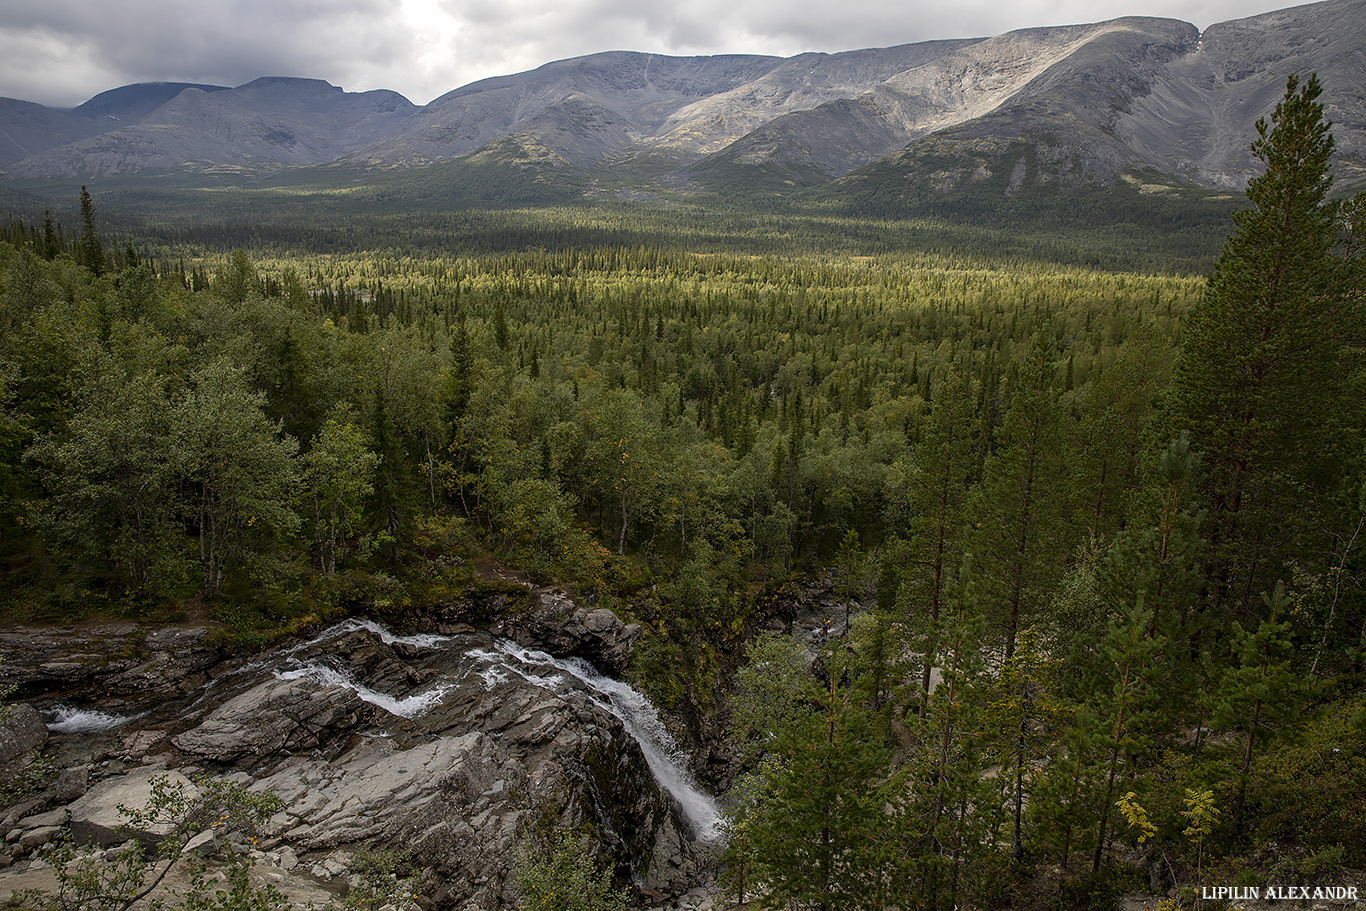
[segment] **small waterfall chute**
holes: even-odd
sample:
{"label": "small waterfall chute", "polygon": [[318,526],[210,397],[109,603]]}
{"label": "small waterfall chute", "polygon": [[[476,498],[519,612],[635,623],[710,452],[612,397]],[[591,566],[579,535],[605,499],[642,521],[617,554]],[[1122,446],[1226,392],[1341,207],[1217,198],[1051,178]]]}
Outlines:
{"label": "small waterfall chute", "polygon": [[97,733],[114,729],[142,716],[140,715],[122,715],[89,709],[83,709],[59,704],[46,711],[52,718],[45,723],[50,733],[62,735],[71,734]]}
{"label": "small waterfall chute", "polygon": [[[586,694],[595,705],[620,720],[626,732],[636,741],[657,784],[673,799],[696,839],[713,842],[721,838],[722,819],[715,801],[698,786],[688,767],[687,758],[647,698],[628,684],[600,674],[590,663],[576,658],[560,658],[504,640],[494,640],[492,648],[462,648],[464,659],[474,659],[475,665],[462,667],[461,674],[477,674],[488,689],[517,677],[530,684],[563,695],[572,687]],[[302,660],[297,653],[349,632],[365,630],[387,644],[451,652],[462,637],[427,635],[400,636],[369,619],[352,618],[328,628],[308,643],[293,646],[281,653],[288,667],[273,671],[277,678],[288,680],[308,678],[322,685],[348,688],[367,702],[403,719],[420,717],[435,708],[456,686],[454,682],[440,683],[402,697],[379,692],[357,681],[351,674],[332,666],[326,659]]]}
{"label": "small waterfall chute", "polygon": [[345,672],[323,664],[311,663],[301,663],[296,668],[276,670],[275,676],[282,680],[309,679],[324,686],[336,687],[351,690],[364,701],[380,708],[393,715],[406,718],[420,717],[439,704],[450,688],[439,686],[418,692],[402,698],[394,697],[362,685]]}
{"label": "small waterfall chute", "polygon": [[495,652],[483,649],[472,649],[466,654],[480,659],[503,672],[512,671],[531,684],[559,692],[573,679],[587,692],[594,703],[620,720],[627,732],[636,740],[657,783],[674,799],[697,839],[704,841],[719,841],[722,830],[722,817],[714,799],[702,790],[689,770],[686,757],[648,699],[628,684],[603,675],[587,662],[577,658],[557,658],[541,651],[525,648],[508,641],[498,641]]}

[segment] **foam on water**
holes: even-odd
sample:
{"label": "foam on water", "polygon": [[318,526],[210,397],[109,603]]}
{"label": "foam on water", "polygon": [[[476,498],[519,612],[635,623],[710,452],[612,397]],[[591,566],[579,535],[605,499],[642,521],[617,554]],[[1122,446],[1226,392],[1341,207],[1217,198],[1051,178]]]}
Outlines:
{"label": "foam on water", "polygon": [[48,710],[53,719],[45,724],[50,732],[56,734],[91,733],[106,731],[120,726],[140,716],[123,716],[110,713],[78,708],[62,705],[57,705]]}
{"label": "foam on water", "polygon": [[363,701],[376,706],[396,716],[407,718],[415,718],[425,714],[441,701],[450,687],[439,687],[410,695],[404,698],[397,698],[364,686],[342,671],[324,665],[309,663],[291,669],[274,671],[274,675],[282,680],[310,679],[320,684],[348,689],[356,693]]}
{"label": "foam on water", "polygon": [[439,648],[451,641],[454,637],[429,634],[416,634],[404,636],[395,634],[377,622],[364,618],[351,618],[323,632],[314,642],[334,637],[342,633],[363,629],[376,635],[387,645],[399,644],[422,648]]}

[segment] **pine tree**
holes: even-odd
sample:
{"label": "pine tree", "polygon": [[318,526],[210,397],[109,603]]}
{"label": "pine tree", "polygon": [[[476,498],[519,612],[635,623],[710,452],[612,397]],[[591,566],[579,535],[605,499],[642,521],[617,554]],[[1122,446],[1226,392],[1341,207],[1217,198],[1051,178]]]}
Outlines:
{"label": "pine tree", "polygon": [[831,666],[826,691],[812,700],[814,709],[786,726],[774,748],[775,761],[766,765],[767,775],[751,805],[743,808],[743,835],[730,850],[729,861],[743,864],[767,884],[770,901],[789,902],[823,910],[887,908],[894,883],[893,835],[887,809],[903,786],[897,778],[885,775],[889,752],[868,711],[838,684],[842,669]]}
{"label": "pine tree", "polygon": [[1209,579],[1211,605],[1251,611],[1256,594],[1284,575],[1286,563],[1313,548],[1326,496],[1342,473],[1345,460],[1359,453],[1361,408],[1347,386],[1358,356],[1351,350],[1360,333],[1360,318],[1352,306],[1350,274],[1333,251],[1340,237],[1335,205],[1326,201],[1331,182],[1327,169],[1335,145],[1319,99],[1322,89],[1315,75],[1302,84],[1293,75],[1270,120],[1259,120],[1252,150],[1267,169],[1249,183],[1247,194],[1252,206],[1235,214],[1235,229],[1209,279],[1204,299],[1190,314],[1188,333],[1176,367],[1173,400],[1174,431],[1189,430],[1192,445],[1206,453],[1211,538],[1215,551]]}
{"label": "pine tree", "polygon": [[957,908],[966,885],[963,873],[966,860],[977,856],[988,836],[983,814],[993,801],[987,790],[995,790],[982,774],[986,764],[982,750],[981,715],[987,684],[983,647],[985,626],[976,591],[971,557],[966,555],[946,589],[942,634],[939,691],[922,716],[907,718],[913,740],[919,745],[906,763],[912,780],[918,783],[909,795],[906,812],[909,876],[906,906],[929,909]]}
{"label": "pine tree", "polygon": [[1109,686],[1097,688],[1094,698],[1097,713],[1109,733],[1105,765],[1104,788],[1098,811],[1099,820],[1091,872],[1098,871],[1105,857],[1110,837],[1108,826],[1115,801],[1115,785],[1122,768],[1130,764],[1134,753],[1142,748],[1151,710],[1151,704],[1164,663],[1160,658],[1168,646],[1165,637],[1148,635],[1152,618],[1141,593],[1132,603],[1122,606],[1123,613],[1113,619],[1100,648],[1112,670]]}
{"label": "pine tree", "polygon": [[[936,394],[933,410],[922,430],[911,477],[909,501],[911,516],[911,565],[906,570],[902,581],[912,594],[910,610],[925,615],[917,625],[932,631],[938,624],[948,582],[961,556],[964,516],[969,483],[975,467],[973,431],[974,409],[970,387],[957,369],[952,369]],[[932,634],[926,640],[921,679],[922,713],[929,700],[932,669],[937,659],[937,642]]]}
{"label": "pine tree", "polygon": [[981,559],[982,575],[1004,630],[1004,659],[1013,655],[1017,630],[1031,622],[1063,568],[1062,556],[1069,551],[1065,537],[1067,527],[1062,521],[1065,498],[1065,417],[1058,403],[1050,333],[1046,329],[1036,334],[1001,431],[999,449],[988,463],[976,506],[975,532]]}
{"label": "pine tree", "polygon": [[1307,686],[1295,663],[1288,625],[1277,616],[1290,613],[1291,604],[1281,584],[1271,593],[1262,596],[1270,615],[1253,631],[1235,623],[1235,664],[1225,668],[1217,684],[1213,724],[1237,729],[1245,738],[1234,817],[1241,820],[1255,748],[1272,741],[1281,725],[1294,717],[1302,706]]}
{"label": "pine tree", "polygon": [[998,752],[1004,769],[1013,768],[1009,776],[1012,793],[1012,857],[1020,861],[1025,855],[1023,828],[1024,809],[1030,768],[1045,751],[1045,744],[1055,744],[1057,723],[1065,714],[1064,708],[1052,691],[1061,662],[1045,653],[1037,628],[1031,625],[1020,632],[1017,651],[1001,667],[993,697],[986,710],[987,721],[997,734]]}

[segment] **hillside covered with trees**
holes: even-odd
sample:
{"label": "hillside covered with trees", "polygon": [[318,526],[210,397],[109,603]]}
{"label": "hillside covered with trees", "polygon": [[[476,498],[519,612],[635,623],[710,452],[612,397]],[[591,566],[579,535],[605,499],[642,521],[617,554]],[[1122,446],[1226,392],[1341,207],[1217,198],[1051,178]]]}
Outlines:
{"label": "hillside covered with trees", "polygon": [[[1366,597],[1366,377],[1361,225],[1366,197],[1333,198],[1328,170],[1333,144],[1315,80],[1294,80],[1253,146],[1264,166],[1210,275],[1108,270],[948,243],[826,250],[751,235],[725,243],[642,219],[652,244],[612,243],[617,233],[569,232],[567,241],[439,253],[424,244],[299,250],[268,242],[219,252],[161,236],[106,243],[89,194],[76,228],[13,221],[0,248],[0,608],[11,621],[64,622],[91,616],[215,619],[226,648],[254,648],[355,610],[396,618],[486,583],[479,568],[496,564],[569,587],[643,624],[629,673],[716,761],[706,770],[732,806],[724,875],[732,896],[771,908],[1113,907],[1121,892],[1169,893],[1187,908],[1200,884],[1333,883],[1366,866]],[[784,626],[794,590],[822,581],[850,608],[810,669]],[[517,236],[520,213],[490,212],[482,225]]]}

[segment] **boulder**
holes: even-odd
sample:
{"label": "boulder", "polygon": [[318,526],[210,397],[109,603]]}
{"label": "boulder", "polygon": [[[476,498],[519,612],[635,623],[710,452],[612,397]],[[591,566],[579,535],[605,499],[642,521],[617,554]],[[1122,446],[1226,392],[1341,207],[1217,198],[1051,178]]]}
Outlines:
{"label": "boulder", "polygon": [[154,780],[163,776],[169,785],[183,788],[186,796],[192,798],[198,795],[198,788],[181,772],[152,769],[137,769],[126,774],[99,782],[82,797],[67,807],[70,818],[69,824],[73,839],[80,843],[91,843],[106,847],[123,843],[132,837],[151,847],[169,835],[173,827],[164,823],[135,827],[130,826],[127,815],[119,809],[140,810],[146,807],[152,798]]}
{"label": "boulder", "polygon": [[604,608],[598,608],[584,614],[582,622],[588,631],[599,636],[605,635],[614,636],[621,630],[624,624],[611,610]]}
{"label": "boulder", "polygon": [[46,796],[52,804],[61,805],[71,803],[85,794],[88,789],[90,768],[87,764],[62,769],[48,789]]}
{"label": "boulder", "polygon": [[579,657],[588,660],[603,672],[618,676],[626,670],[631,650],[642,632],[639,624],[626,624],[613,612],[607,608],[585,609],[580,607],[561,589],[533,588],[530,609],[522,613],[504,615],[492,628],[493,632],[514,640],[524,647],[539,649],[557,657]]}
{"label": "boulder", "polygon": [[0,780],[11,781],[35,756],[47,742],[48,732],[40,714],[30,705],[22,703],[0,709]]}
{"label": "boulder", "polygon": [[28,816],[18,821],[19,828],[26,830],[54,826],[61,826],[66,824],[68,820],[68,813],[65,807],[47,812]]}
{"label": "boulder", "polygon": [[62,831],[60,826],[45,826],[25,831],[17,842],[23,849],[30,849],[42,846],[59,837]]}

